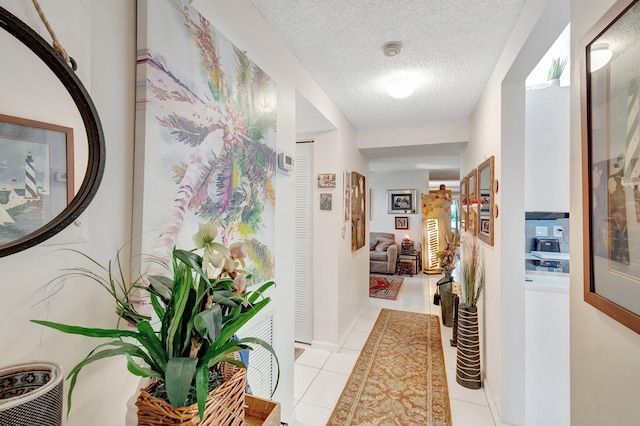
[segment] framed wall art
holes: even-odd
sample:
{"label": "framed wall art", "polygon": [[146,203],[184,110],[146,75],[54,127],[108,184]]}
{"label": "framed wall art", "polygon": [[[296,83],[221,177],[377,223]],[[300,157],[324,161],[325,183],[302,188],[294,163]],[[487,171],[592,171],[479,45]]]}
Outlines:
{"label": "framed wall art", "polygon": [[277,83],[248,57],[242,49],[235,46],[188,2],[139,0],[138,5],[138,35],[136,104],[136,153],[134,209],[136,213],[134,235],[140,235],[140,252],[151,254],[168,263],[174,246],[192,246],[191,236],[197,231],[199,223],[219,223],[218,241],[227,244],[242,240],[247,244],[246,271],[252,275],[252,285],[273,279],[275,272],[276,122],[277,110]]}
{"label": "framed wall art", "polygon": [[395,219],[395,229],[409,230],[409,224],[408,217],[406,216],[396,216]]}
{"label": "framed wall art", "polygon": [[332,194],[326,193],[321,193],[320,196],[320,210],[323,210],[328,211],[332,210]]}
{"label": "framed wall art", "polygon": [[0,247],[32,233],[48,223],[65,209],[74,196],[74,167],[73,128],[0,114]]}
{"label": "framed wall art", "polygon": [[336,186],[336,174],[334,173],[326,173],[324,174],[318,174],[317,177],[317,184],[319,188],[335,188]]}
{"label": "framed wall art", "polygon": [[586,37],[584,55],[586,63],[581,110],[583,115],[583,162],[584,266],[584,301],[640,334],[640,251],[636,249],[640,244],[640,70],[640,46],[637,42],[637,28],[640,28],[640,15],[631,11],[634,2],[617,15],[601,21]]}
{"label": "framed wall art", "polygon": [[388,214],[406,214],[408,213],[415,214],[416,210],[417,194],[417,190],[413,189],[408,189],[404,190],[387,190]]}
{"label": "framed wall art", "polygon": [[343,175],[344,197],[344,221],[350,220],[351,214],[351,172],[345,170]]}
{"label": "framed wall art", "polygon": [[366,184],[365,177],[357,172],[352,172],[351,177],[351,241],[352,253],[363,247],[365,243],[367,223],[366,208]]}

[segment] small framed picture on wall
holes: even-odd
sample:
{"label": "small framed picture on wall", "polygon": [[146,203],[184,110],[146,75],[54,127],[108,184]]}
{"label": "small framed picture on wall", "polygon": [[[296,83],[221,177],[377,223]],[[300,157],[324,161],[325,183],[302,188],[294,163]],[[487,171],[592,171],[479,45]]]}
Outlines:
{"label": "small framed picture on wall", "polygon": [[395,229],[405,229],[405,230],[409,228],[408,221],[408,217],[402,216],[396,216],[395,219]]}
{"label": "small framed picture on wall", "polygon": [[319,188],[335,188],[336,186],[336,174],[334,173],[326,173],[324,174],[318,174],[317,177],[317,183]]}
{"label": "small framed picture on wall", "polygon": [[320,210],[325,210],[329,211],[332,210],[332,194],[325,193],[321,193],[320,196]]}

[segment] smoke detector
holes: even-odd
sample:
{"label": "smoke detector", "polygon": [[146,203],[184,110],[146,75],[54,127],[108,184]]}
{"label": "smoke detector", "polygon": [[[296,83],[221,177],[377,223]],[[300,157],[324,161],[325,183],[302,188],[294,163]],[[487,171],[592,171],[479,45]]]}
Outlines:
{"label": "smoke detector", "polygon": [[401,53],[403,46],[404,45],[400,42],[396,41],[390,41],[392,42],[388,42],[383,45],[383,51],[385,56],[391,57],[396,56]]}

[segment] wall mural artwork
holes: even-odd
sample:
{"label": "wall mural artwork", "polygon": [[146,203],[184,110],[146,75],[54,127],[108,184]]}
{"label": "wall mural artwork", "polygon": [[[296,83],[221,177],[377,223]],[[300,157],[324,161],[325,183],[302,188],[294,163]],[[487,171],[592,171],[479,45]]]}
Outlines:
{"label": "wall mural artwork", "polygon": [[276,85],[268,76],[192,7],[181,0],[138,1],[137,117],[136,154],[136,210],[141,215],[139,229],[133,231],[141,236],[141,253],[154,255],[166,260],[174,246],[186,248],[193,247],[191,236],[196,232],[199,223],[215,223],[219,225],[218,239],[225,244],[241,240],[247,241],[248,260],[246,269],[253,275],[253,284],[274,278],[275,218],[275,175]]}
{"label": "wall mural artwork", "polygon": [[366,229],[366,208],[365,191],[366,187],[365,182],[365,177],[357,172],[352,172],[351,177],[351,242],[352,252],[356,251],[365,245]]}

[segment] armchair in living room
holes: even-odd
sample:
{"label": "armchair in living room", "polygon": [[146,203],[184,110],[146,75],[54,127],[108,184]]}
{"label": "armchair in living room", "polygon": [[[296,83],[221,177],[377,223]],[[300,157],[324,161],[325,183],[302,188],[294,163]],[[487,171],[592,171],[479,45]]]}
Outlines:
{"label": "armchair in living room", "polygon": [[398,245],[395,241],[395,235],[392,233],[370,232],[370,273],[379,273],[394,274],[396,270],[396,265],[398,253]]}

